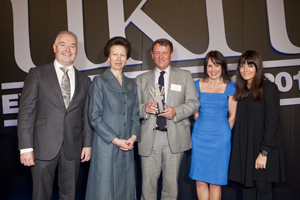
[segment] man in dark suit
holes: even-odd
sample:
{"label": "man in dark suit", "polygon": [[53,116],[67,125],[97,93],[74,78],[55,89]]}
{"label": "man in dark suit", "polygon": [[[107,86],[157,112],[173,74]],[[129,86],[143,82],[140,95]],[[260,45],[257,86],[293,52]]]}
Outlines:
{"label": "man in dark suit", "polygon": [[91,156],[92,132],[93,132],[88,119],[88,92],[90,84],[90,79],[85,75],[72,66],[78,52],[77,43],[77,36],[73,33],[69,31],[64,31],[59,33],[53,45],[55,56],[55,61],[51,63],[31,69],[28,74],[25,80],[21,98],[18,119],[18,136],[19,148],[21,152],[20,161],[24,166],[31,166],[33,182],[33,199],[51,200],[53,184],[56,168],[58,168],[59,199],[75,199],[75,188],[79,170],[80,162],[89,161]]}
{"label": "man in dark suit", "polygon": [[[152,46],[152,58],[156,65],[155,69],[140,75],[136,78],[139,108],[140,106],[141,130],[141,138],[138,144],[139,155],[141,155],[142,181],[142,200],[157,200],[157,183],[162,170],[163,186],[162,184],[161,200],[177,199],[178,191],[178,186],[177,182],[181,160],[184,152],[191,148],[190,122],[188,117],[194,114],[198,109],[200,104],[197,98],[197,94],[192,77],[190,72],[185,70],[170,66],[171,61],[173,54],[173,45],[168,39],[157,39]],[[154,101],[150,91],[156,83],[164,87],[164,99],[166,107],[162,113],[158,114],[157,102]]]}

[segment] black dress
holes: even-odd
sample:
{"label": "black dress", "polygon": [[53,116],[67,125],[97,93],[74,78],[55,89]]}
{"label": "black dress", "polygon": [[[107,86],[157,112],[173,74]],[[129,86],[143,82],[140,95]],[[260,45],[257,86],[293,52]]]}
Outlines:
{"label": "black dress", "polygon": [[[285,180],[285,170],[284,155],[282,141],[282,131],[280,115],[280,111],[279,94],[277,85],[265,79],[263,89],[263,101],[254,101],[251,94],[248,97],[242,101],[238,101],[235,126],[233,130],[232,141],[232,147],[229,171],[229,179],[240,183],[248,187],[252,187],[254,181],[276,182]],[[266,169],[255,169],[255,161],[261,151],[268,151]]]}

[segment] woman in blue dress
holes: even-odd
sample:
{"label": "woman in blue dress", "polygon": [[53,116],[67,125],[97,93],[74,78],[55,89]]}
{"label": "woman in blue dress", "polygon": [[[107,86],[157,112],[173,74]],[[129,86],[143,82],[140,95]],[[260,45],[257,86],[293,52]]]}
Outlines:
{"label": "woman in blue dress", "polygon": [[221,200],[221,185],[226,185],[227,183],[229,159],[230,158],[231,138],[231,130],[235,122],[236,102],[233,97],[235,92],[235,84],[230,79],[228,75],[226,61],[223,55],[218,51],[211,51],[206,56],[204,62],[204,79],[195,81],[195,86],[198,93],[198,99],[200,102],[200,107],[198,112],[194,116],[196,120],[192,134],[192,151],[190,171],[189,175],[191,179],[196,180],[197,195],[199,200]]}

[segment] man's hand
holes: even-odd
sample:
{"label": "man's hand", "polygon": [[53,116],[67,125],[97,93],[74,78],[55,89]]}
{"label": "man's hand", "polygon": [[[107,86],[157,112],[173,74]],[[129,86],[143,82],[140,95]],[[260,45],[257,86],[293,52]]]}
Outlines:
{"label": "man's hand", "polygon": [[27,152],[20,155],[20,160],[21,164],[23,164],[25,166],[33,166],[35,165],[34,158],[34,154],[32,150],[31,152]]}
{"label": "man's hand", "polygon": [[82,149],[81,158],[81,162],[86,162],[90,160],[91,156],[91,147],[85,147]]}
{"label": "man's hand", "polygon": [[157,101],[153,102],[149,102],[146,107],[145,110],[146,113],[152,114],[156,114],[158,111],[157,105]]}
{"label": "man's hand", "polygon": [[166,118],[172,120],[176,114],[176,111],[174,107],[167,107],[164,111],[164,112],[159,114],[158,116],[161,116]]}

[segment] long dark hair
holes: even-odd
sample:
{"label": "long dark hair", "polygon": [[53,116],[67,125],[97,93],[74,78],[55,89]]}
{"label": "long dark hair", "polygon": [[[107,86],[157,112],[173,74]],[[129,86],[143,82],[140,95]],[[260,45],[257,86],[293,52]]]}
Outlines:
{"label": "long dark hair", "polygon": [[216,64],[216,63],[220,65],[221,65],[222,69],[221,76],[223,80],[224,83],[227,83],[230,79],[227,70],[227,63],[223,55],[223,54],[218,51],[210,51],[206,56],[204,60],[204,80],[210,77],[208,76],[207,72],[207,68],[209,57],[213,63]]}
{"label": "long dark hair", "polygon": [[[263,85],[265,78],[263,68],[262,60],[260,54],[257,52],[252,50],[247,50],[244,54],[243,53],[239,59],[237,68],[236,73],[236,91],[234,97],[237,100],[242,100],[246,98],[249,94],[250,93],[255,101],[262,101],[263,97]],[[251,82],[250,89],[248,89],[247,85],[247,81],[243,79],[242,74],[241,76],[240,70],[241,66],[245,64],[246,62],[248,65],[252,64],[254,65],[256,69],[256,73]]]}

